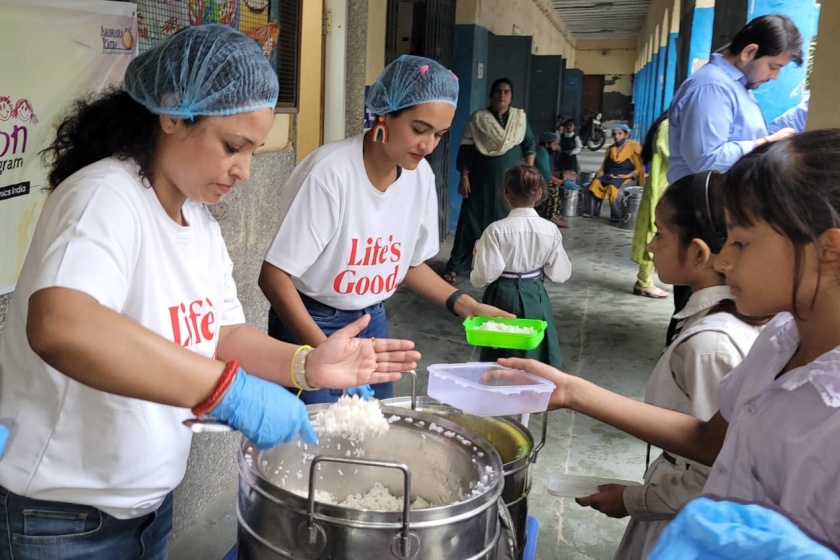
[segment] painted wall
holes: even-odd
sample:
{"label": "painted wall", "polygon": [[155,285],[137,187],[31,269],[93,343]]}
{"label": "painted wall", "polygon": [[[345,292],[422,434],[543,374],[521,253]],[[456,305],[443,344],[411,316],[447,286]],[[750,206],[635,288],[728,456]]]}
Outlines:
{"label": "painted wall", "polygon": [[463,0],[458,2],[456,13],[456,24],[475,24],[483,27],[496,35],[523,35],[533,37],[532,53],[542,55],[561,55],[573,64],[575,55],[575,40],[569,32],[561,19],[547,0],[481,0],[469,1],[462,7]]}
{"label": "painted wall", "polygon": [[575,52],[575,67],[581,70],[586,74],[633,74],[635,70],[635,64],[638,56],[636,39],[627,39],[623,40],[578,40]]}
{"label": "painted wall", "polygon": [[[795,106],[800,102],[805,80],[806,63],[799,67],[791,63],[781,71],[778,80],[763,85],[755,91],[756,97],[764,113],[766,120],[770,122],[788,109]],[[751,0],[747,13],[747,22],[759,16],[774,13],[785,14],[793,20],[803,37],[803,53],[807,58],[808,48],[812,38],[816,35],[820,14],[820,6],[812,0]],[[837,2],[824,2],[823,5]]]}
{"label": "painted wall", "polygon": [[840,2],[835,1],[822,3],[818,31],[818,39],[811,82],[811,94],[807,129],[828,128],[840,128],[840,113],[837,109],[837,93],[840,89],[840,66],[837,62],[837,54],[840,50]]}
{"label": "painted wall", "polygon": [[633,74],[611,74],[605,75],[602,107],[603,121],[630,121],[633,111],[632,102],[633,80]]}

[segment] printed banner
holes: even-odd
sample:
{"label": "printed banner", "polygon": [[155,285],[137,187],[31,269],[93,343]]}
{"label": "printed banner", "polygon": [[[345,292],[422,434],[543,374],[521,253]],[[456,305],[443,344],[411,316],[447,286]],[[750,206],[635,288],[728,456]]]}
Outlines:
{"label": "printed banner", "polygon": [[0,37],[4,38],[0,53],[0,220],[0,295],[13,291],[43,205],[47,197],[47,171],[39,154],[54,138],[56,127],[76,98],[120,82],[128,64],[137,51],[137,35],[134,4],[99,0],[0,0]]}

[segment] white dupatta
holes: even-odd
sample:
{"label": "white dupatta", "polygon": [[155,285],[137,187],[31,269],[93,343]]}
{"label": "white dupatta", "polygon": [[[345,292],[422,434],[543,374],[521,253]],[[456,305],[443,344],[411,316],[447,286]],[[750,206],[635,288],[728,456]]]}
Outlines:
{"label": "white dupatta", "polygon": [[493,157],[503,155],[523,141],[526,133],[527,123],[525,111],[517,108],[509,108],[507,125],[503,128],[494,114],[487,109],[481,109],[474,112],[468,122],[460,145],[473,145],[484,156]]}

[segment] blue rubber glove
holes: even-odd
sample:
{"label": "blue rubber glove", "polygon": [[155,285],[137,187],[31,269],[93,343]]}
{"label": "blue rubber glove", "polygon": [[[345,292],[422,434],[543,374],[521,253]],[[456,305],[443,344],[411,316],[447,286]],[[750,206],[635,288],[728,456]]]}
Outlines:
{"label": "blue rubber glove", "polygon": [[746,558],[768,560],[837,560],[838,556],[828,549],[812,540],[801,530],[782,514],[755,504],[741,504],[728,501],[717,501],[702,497],[690,501],[666,528],[649,557],[650,560],[738,560]]}
{"label": "blue rubber glove", "polygon": [[317,440],[317,436],[310,422],[308,413],[303,402],[286,389],[276,384],[247,374],[241,367],[222,400],[209,414],[235,428],[241,432],[260,449],[269,449],[278,444],[288,442],[299,435],[303,443],[314,444]]}
{"label": "blue rubber glove", "polygon": [[357,395],[363,400],[368,400],[374,396],[374,391],[369,384],[348,388],[346,392],[349,395]]}
{"label": "blue rubber glove", "polygon": [[2,456],[8,438],[9,432],[7,427],[1,424],[0,425],[0,456]]}

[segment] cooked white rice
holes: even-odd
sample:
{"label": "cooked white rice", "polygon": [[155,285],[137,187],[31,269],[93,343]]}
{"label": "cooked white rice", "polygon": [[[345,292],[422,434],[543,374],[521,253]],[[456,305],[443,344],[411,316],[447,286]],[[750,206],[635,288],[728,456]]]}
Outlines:
{"label": "cooked white rice", "polygon": [[356,395],[342,395],[337,402],[330,405],[326,410],[318,412],[313,421],[313,428],[322,436],[331,437],[335,436],[348,439],[352,442],[359,442],[368,437],[381,435],[389,430],[390,425],[384,416],[377,400],[365,400]]}
{"label": "cooked white rice", "polygon": [[[340,502],[329,492],[319,490],[315,490],[315,501],[355,509],[382,511],[403,511],[403,498],[395,496],[378,480],[366,494],[359,493],[350,495],[344,500]],[[430,508],[431,504],[419,495],[409,507],[413,510]],[[307,497],[307,488],[293,491],[303,497]]]}
{"label": "cooked white rice", "polygon": [[533,334],[537,331],[532,327],[510,325],[494,321],[488,321],[474,328],[475,330],[479,330],[520,334]]}

